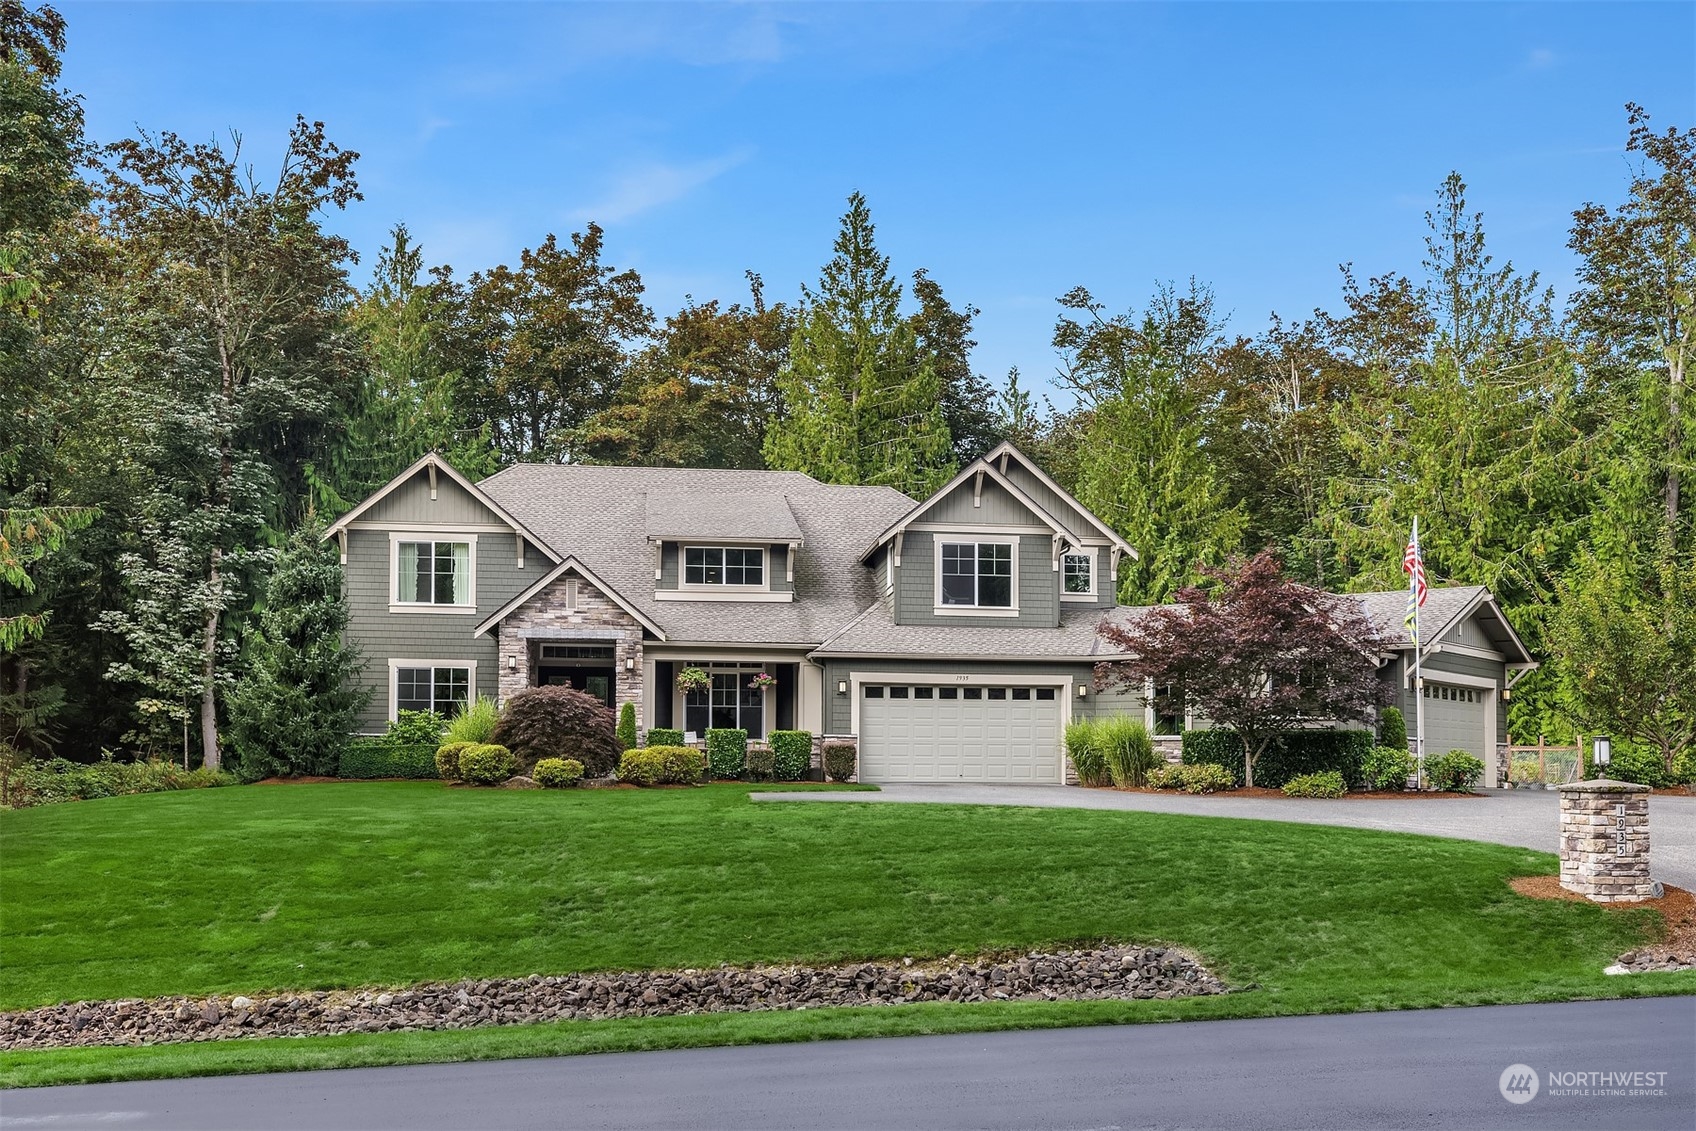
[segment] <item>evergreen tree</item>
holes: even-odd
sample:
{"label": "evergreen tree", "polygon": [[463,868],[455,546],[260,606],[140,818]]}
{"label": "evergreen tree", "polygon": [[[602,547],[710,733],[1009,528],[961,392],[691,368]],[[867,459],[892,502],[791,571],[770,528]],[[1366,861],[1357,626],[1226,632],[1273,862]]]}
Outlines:
{"label": "evergreen tree", "polygon": [[357,650],[342,639],[349,617],[342,590],[342,571],[334,548],[321,541],[322,527],[313,521],[295,532],[277,557],[267,582],[257,636],[251,641],[246,672],[229,698],[230,730],[240,774],[249,781],[275,775],[333,775],[341,752],[370,694],[355,682],[361,663]]}
{"label": "evergreen tree", "polygon": [[941,409],[952,443],[955,462],[962,466],[993,448],[1006,437],[998,425],[994,391],[985,376],[972,371],[969,352],[977,343],[971,337],[974,318],[981,312],[975,307],[954,308],[947,300],[939,284],[922,268],[913,274],[913,293],[920,307],[910,318],[920,351],[931,358],[941,389]]}
{"label": "evergreen tree", "polygon": [[863,195],[852,194],[835,243],[835,257],[824,267],[817,289],[804,288],[803,310],[791,344],[789,363],[777,380],[786,416],[766,433],[765,456],[770,468],[805,472],[824,482],[885,485],[922,499],[952,476],[956,466],[941,404],[942,390],[933,359],[920,348],[912,324],[899,314],[902,291],[874,244],[874,227]]}
{"label": "evergreen tree", "polygon": [[1221,565],[1240,545],[1245,518],[1241,508],[1227,505],[1224,487],[1206,443],[1210,425],[1203,364],[1218,344],[1220,325],[1214,315],[1212,294],[1192,283],[1187,295],[1162,286],[1144,314],[1126,313],[1110,317],[1088,291],[1078,287],[1060,301],[1081,316],[1062,316],[1053,337],[1064,358],[1063,380],[1078,397],[1082,411],[1074,495],[1139,549],[1140,558],[1122,564],[1118,599],[1129,604],[1158,604],[1198,579],[1205,568]]}

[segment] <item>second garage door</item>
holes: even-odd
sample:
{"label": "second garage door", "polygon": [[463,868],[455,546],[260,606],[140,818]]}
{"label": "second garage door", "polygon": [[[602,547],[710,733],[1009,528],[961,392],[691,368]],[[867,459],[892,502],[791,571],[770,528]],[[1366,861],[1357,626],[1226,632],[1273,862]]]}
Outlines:
{"label": "second garage door", "polygon": [[1466,750],[1486,761],[1486,712],[1489,707],[1488,695],[1483,690],[1446,684],[1427,677],[1425,682],[1424,723],[1425,747],[1428,757],[1438,756],[1452,749]]}
{"label": "second garage door", "polygon": [[961,782],[1060,783],[1061,779],[1060,741],[1062,697],[1056,687],[1009,683],[997,686],[953,686],[890,682],[860,686],[860,778],[868,782]]}

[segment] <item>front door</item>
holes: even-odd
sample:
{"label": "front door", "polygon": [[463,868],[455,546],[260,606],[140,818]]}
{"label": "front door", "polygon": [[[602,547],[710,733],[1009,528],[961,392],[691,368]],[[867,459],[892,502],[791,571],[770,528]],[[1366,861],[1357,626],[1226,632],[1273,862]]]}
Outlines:
{"label": "front door", "polygon": [[613,669],[577,666],[562,666],[548,665],[538,669],[538,684],[542,686],[568,686],[597,698],[610,709],[613,705]]}

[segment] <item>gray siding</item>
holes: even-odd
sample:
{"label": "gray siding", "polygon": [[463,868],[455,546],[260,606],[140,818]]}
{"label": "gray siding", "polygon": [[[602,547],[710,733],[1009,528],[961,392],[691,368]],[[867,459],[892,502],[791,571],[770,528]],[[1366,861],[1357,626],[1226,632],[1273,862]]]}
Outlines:
{"label": "gray siding", "polygon": [[[551,563],[533,548],[527,548],[524,569],[517,568],[516,535],[478,532],[476,546],[476,614],[418,613],[390,613],[390,536],[385,530],[356,529],[349,532],[345,580],[350,620],[347,637],[360,648],[363,659],[362,683],[373,691],[371,700],[361,717],[362,732],[379,732],[387,725],[390,658],[476,661],[477,694],[497,695],[497,654],[494,634],[473,638],[475,627],[548,571]],[[438,503],[448,493],[439,491]]]}
{"label": "gray siding", "polygon": [[[1092,678],[1092,666],[1088,664],[1043,662],[1015,663],[946,660],[933,657],[915,657],[908,659],[876,659],[828,660],[824,666],[824,723],[827,734],[851,734],[852,718],[852,691],[845,695],[836,694],[837,681],[849,680],[851,672],[941,672],[967,674],[1006,674],[1010,685],[1019,682],[1020,675],[1070,676],[1078,682],[1089,684]],[[1074,690],[1072,708],[1082,714],[1085,701],[1076,701]]]}
{"label": "gray siding", "polygon": [[946,496],[940,499],[920,517],[920,522],[939,522],[992,525],[1044,525],[1043,521],[987,475],[984,479],[978,507],[973,505],[974,478],[970,477]]}
{"label": "gray siding", "polygon": [[1078,509],[1064,500],[1016,461],[1010,461],[1006,475],[1018,488],[1055,518],[1081,537],[1087,538],[1097,536],[1094,526]]}
{"label": "gray siding", "polygon": [[936,561],[936,539],[951,536],[909,530],[904,537],[900,566],[896,570],[896,592],[895,621],[900,624],[945,624],[986,627],[1056,627],[1059,623],[1059,575],[1052,569],[1050,537],[1037,535],[1018,535],[1018,617],[938,615],[933,611],[937,602]]}
{"label": "gray siding", "polygon": [[[1093,561],[1093,580],[1097,591],[1093,602],[1084,602],[1064,601],[1067,605],[1088,603],[1100,607],[1110,607],[1116,605],[1116,579],[1110,575],[1111,554],[1108,548],[1091,546],[1074,552],[1091,554]],[[1056,578],[1056,586],[1063,595],[1064,589],[1064,577],[1063,572]]]}
{"label": "gray siding", "polygon": [[[769,589],[776,592],[792,592],[795,585],[787,580],[788,545],[780,543],[767,546],[766,565]],[[659,590],[678,590],[680,586],[680,544],[676,542],[666,542],[662,544],[661,563],[661,575],[655,587]],[[708,544],[704,540],[689,544]],[[652,547],[647,547],[646,552],[651,555]]]}
{"label": "gray siding", "polygon": [[[1496,733],[1498,743],[1506,743],[1508,739],[1508,704],[1499,693],[1504,681],[1505,669],[1503,662],[1446,653],[1433,653],[1425,656],[1421,661],[1422,673],[1427,680],[1440,682],[1444,673],[1459,674],[1493,680],[1498,690],[1496,701]],[[1398,691],[1394,703],[1403,713],[1410,739],[1415,735],[1419,695],[1416,690],[1409,686],[1413,653],[1405,651],[1393,664]]]}
{"label": "gray siding", "polygon": [[437,499],[430,500],[428,473],[422,469],[412,479],[401,485],[360,516],[359,522],[384,523],[438,523],[467,525],[488,524],[504,524],[502,519],[444,474],[437,474]]}

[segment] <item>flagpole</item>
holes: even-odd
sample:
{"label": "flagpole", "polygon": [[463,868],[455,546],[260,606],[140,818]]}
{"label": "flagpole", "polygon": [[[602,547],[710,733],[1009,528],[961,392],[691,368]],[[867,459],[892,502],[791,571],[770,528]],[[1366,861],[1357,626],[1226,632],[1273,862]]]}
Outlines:
{"label": "flagpole", "polygon": [[[1425,752],[1423,728],[1424,702],[1421,660],[1423,645],[1419,624],[1420,602],[1415,595],[1413,610],[1413,633],[1415,649],[1415,669],[1414,690],[1416,698],[1416,789],[1423,790],[1425,782],[1424,771]],[[1413,525],[1413,539],[1416,555],[1423,555],[1418,546],[1418,520],[1416,515]]]}

